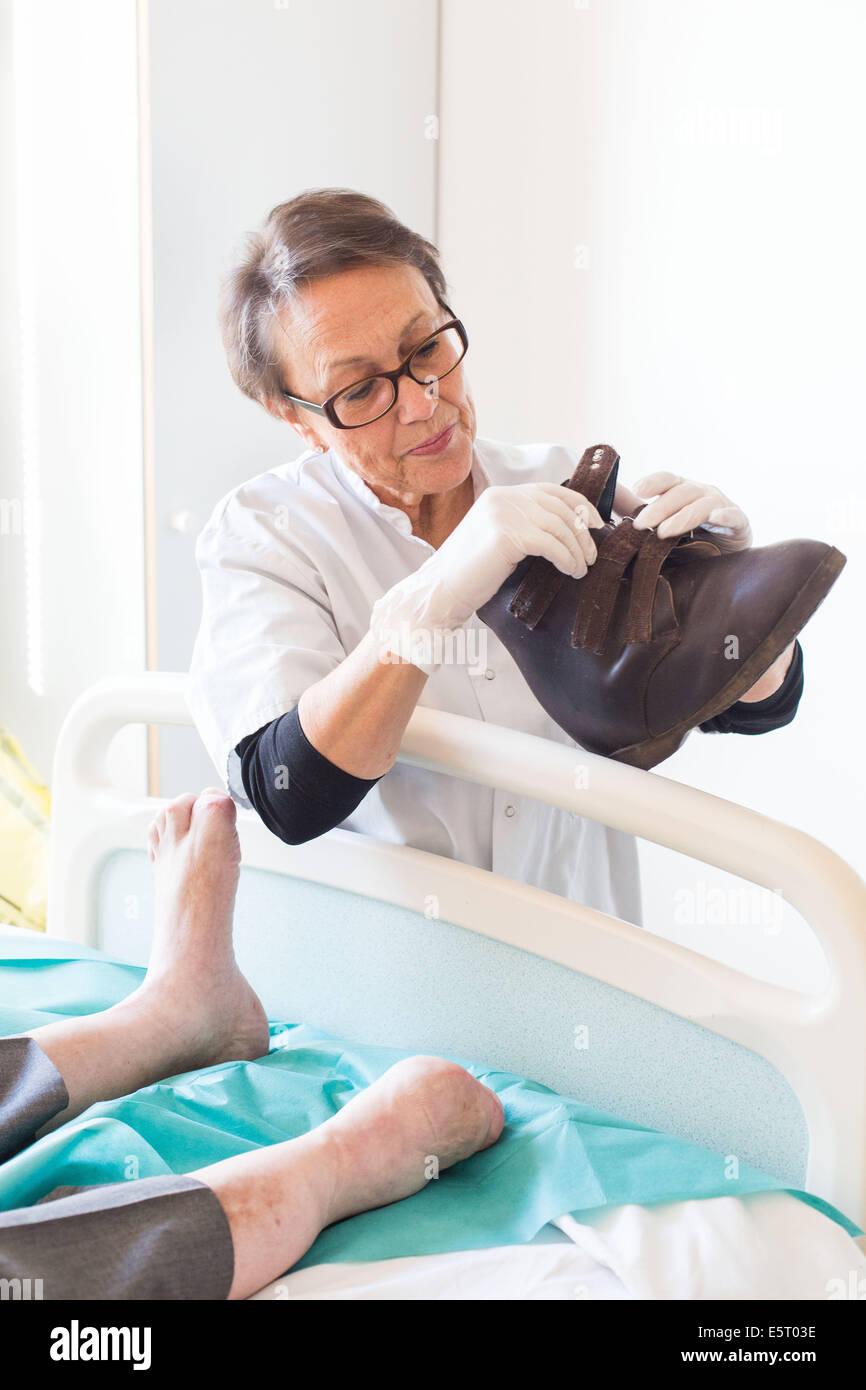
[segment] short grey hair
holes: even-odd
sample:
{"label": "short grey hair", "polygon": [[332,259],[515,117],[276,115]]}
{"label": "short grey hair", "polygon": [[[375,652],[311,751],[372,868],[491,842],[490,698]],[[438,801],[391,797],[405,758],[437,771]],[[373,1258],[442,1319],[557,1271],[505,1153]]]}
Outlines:
{"label": "short grey hair", "polygon": [[276,314],[307,286],[334,273],[363,265],[408,264],[421,271],[438,302],[444,305],[447,288],[436,246],[401,222],[385,204],[363,193],[343,188],[310,189],[272,209],[260,230],[249,237],[244,255],[225,277],[220,300],[220,327],[232,377],[244,394],[264,405],[268,399],[279,398],[284,387],[274,332]]}

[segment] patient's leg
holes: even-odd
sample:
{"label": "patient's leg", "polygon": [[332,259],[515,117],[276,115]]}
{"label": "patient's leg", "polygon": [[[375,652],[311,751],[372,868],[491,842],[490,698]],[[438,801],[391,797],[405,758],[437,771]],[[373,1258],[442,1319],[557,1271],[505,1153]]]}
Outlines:
{"label": "patient's leg", "polygon": [[297,1263],[324,1227],[359,1212],[389,1204],[417,1192],[441,1170],[496,1142],[503,1128],[504,1112],[498,1097],[457,1064],[433,1057],[413,1057],[396,1064],[372,1085],[348,1102],[338,1114],[303,1137],[231,1158],[187,1175],[210,1187],[217,1196],[230,1228],[234,1258],[234,1272],[229,1297],[243,1299]]}
{"label": "patient's leg", "polygon": [[[44,1272],[46,1297],[245,1297],[294,1265],[325,1226],[356,1213],[399,1200],[421,1189],[438,1172],[497,1141],[505,1119],[499,1099],[461,1067],[441,1059],[417,1057],[398,1063],[327,1122],[304,1136],[226,1160],[183,1177],[144,1179],[84,1190],[30,1209],[0,1214],[0,1273],[4,1278]],[[57,1022],[24,1035],[39,1044],[26,1057],[23,1044],[9,1041],[9,1151],[27,1142],[28,1121],[41,1110],[44,1120],[63,1102],[64,1082],[69,1102],[41,1132],[51,1129],[95,1101],[127,1093],[167,1075],[229,1059],[258,1057],[268,1048],[268,1030],[261,1004],[235,964],[230,936],[240,860],[233,802],[219,791],[172,801],[151,828],[150,847],[156,869],[157,916],[151,961],[144,982],[128,999],[100,1014]]]}
{"label": "patient's leg", "polygon": [[236,965],[232,942],[232,918],[240,864],[235,805],[229,796],[210,788],[198,798],[190,794],[174,799],[157,817],[149,832],[149,853],[155,867],[156,907],[153,947],[146,977],[139,988],[122,1002],[98,1014],[51,1023],[29,1033],[61,1074],[70,1102],[41,1132],[58,1126],[94,1102],[123,1095],[171,1075],[228,1060],[252,1059],[268,1052],[268,1024],[260,1002]]}
{"label": "patient's leg", "polygon": [[[457,1065],[432,1058],[415,1058],[399,1063],[315,1131],[294,1140],[218,1163],[195,1174],[154,1177],[79,1189],[57,1189],[35,1207],[0,1212],[0,1280],[37,1279],[44,1299],[220,1299],[248,1295],[292,1266],[308,1248],[322,1227],[356,1212],[389,1203],[415,1192],[440,1170],[495,1141],[502,1128],[502,1109],[497,1097]],[[26,1038],[0,1039],[0,1143],[11,1153],[40,1113],[45,1120],[57,1109],[61,1078],[37,1044]]]}

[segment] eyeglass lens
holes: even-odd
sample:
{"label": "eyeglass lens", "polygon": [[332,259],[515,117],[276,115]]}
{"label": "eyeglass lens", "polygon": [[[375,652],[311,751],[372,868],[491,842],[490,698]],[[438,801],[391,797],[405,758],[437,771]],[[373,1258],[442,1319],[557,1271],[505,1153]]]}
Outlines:
{"label": "eyeglass lens", "polygon": [[[396,398],[396,384],[383,377],[371,377],[348,388],[334,400],[334,408],[341,423],[348,426],[356,426],[372,422],[388,410]],[[456,367],[464,352],[463,342],[456,328],[450,328],[421,344],[413,355],[409,365],[409,373],[418,384],[428,384],[441,378]]]}

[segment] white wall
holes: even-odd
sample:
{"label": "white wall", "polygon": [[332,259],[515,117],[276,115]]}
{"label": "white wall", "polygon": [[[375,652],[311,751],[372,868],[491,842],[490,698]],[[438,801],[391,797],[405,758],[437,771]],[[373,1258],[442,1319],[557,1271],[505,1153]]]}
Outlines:
{"label": "white wall", "polygon": [[[106,674],[143,668],[144,650],[135,0],[14,0],[4,0],[0,9],[0,50],[4,69],[2,141],[2,322],[3,412],[0,424],[0,497],[8,503],[6,527],[0,526],[0,651],[0,718],[15,734],[45,780],[50,777],[54,741],[67,708],[83,689]],[[120,741],[116,771],[139,778],[143,773],[143,739],[140,733]]]}
{"label": "white wall", "polygon": [[[850,557],[844,576],[804,633],[805,691],[797,718],[790,727],[759,738],[696,735],[659,771],[760,810],[820,837],[864,872],[864,772],[859,718],[865,674],[860,619],[863,604],[866,495],[862,397],[866,368],[862,146],[866,101],[862,72],[866,10],[854,0],[811,5],[802,0],[603,0],[547,0],[540,6],[517,0],[443,0],[440,241],[455,308],[468,324],[480,433],[512,440],[562,440],[579,449],[602,439],[618,447],[625,482],[662,468],[716,484],[748,510],[758,545],[798,535],[831,540]],[[708,890],[737,881],[654,847],[642,847],[647,920],[653,929],[790,983],[809,984],[818,967],[810,936],[789,909],[780,933],[768,901],[730,907],[722,925],[700,922]],[[694,893],[694,921],[678,922],[681,891]]]}

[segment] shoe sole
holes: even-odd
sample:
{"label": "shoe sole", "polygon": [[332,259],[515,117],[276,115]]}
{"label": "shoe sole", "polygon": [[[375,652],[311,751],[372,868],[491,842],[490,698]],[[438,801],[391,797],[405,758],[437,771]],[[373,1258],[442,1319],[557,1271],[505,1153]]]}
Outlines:
{"label": "shoe sole", "polygon": [[755,684],[804,627],[825,597],[846,564],[846,555],[832,547],[798,593],[777,625],[755,650],[730,682],[694,716],[681,722],[665,732],[615,751],[609,755],[612,759],[647,770],[660,763],[675,752],[688,732],[732,706]]}

